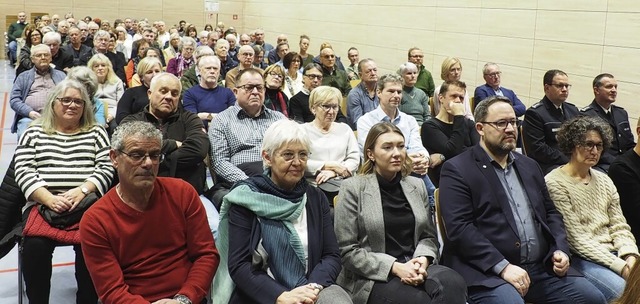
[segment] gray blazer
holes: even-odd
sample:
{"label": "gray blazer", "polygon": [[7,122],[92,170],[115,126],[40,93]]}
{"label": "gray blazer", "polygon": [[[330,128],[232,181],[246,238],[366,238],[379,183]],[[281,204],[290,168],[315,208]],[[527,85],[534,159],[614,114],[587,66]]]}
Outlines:
{"label": "gray blazer", "polygon": [[[343,267],[337,281],[346,291],[350,293],[354,303],[366,303],[372,288],[374,281],[388,281],[395,258],[385,253],[385,231],[380,190],[375,173],[346,179],[342,182],[335,210],[335,230],[341,253]],[[415,218],[415,225],[414,244],[416,248],[413,257],[423,256],[430,257],[437,261],[439,244],[436,235],[436,228],[433,222],[428,206],[427,191],[423,181],[414,177],[404,177],[400,183],[404,193],[413,211]]]}

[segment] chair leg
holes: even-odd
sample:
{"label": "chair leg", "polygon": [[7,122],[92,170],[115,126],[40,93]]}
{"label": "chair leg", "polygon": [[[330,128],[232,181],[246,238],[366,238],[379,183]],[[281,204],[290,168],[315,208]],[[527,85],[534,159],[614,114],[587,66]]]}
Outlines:
{"label": "chair leg", "polygon": [[24,283],[22,273],[22,248],[21,243],[19,243],[18,248],[18,265],[17,269],[18,277],[18,304],[23,304],[24,290]]}

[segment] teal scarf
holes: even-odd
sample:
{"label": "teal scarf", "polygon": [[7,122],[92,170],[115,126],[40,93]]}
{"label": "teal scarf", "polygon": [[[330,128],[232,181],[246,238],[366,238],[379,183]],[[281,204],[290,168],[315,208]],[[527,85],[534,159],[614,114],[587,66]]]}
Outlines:
{"label": "teal scarf", "polygon": [[220,264],[214,278],[213,287],[214,292],[213,303],[228,303],[234,289],[235,285],[230,277],[228,268],[229,232],[228,212],[231,204],[241,206],[253,211],[260,220],[263,247],[269,255],[269,268],[276,281],[291,289],[307,283],[305,275],[306,271],[306,261],[302,244],[294,227],[292,221],[300,217],[301,213],[305,212],[307,183],[305,179],[301,180],[292,191],[285,191],[277,187],[270,179],[270,172],[266,170],[265,175],[253,177],[237,183],[229,194],[224,197],[220,213],[219,236],[216,243],[220,256]]}

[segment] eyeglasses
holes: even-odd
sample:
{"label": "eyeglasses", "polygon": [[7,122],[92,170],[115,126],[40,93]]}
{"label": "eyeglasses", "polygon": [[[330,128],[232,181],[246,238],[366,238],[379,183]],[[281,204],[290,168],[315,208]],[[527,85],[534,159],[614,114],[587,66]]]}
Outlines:
{"label": "eyeglasses", "polygon": [[245,85],[237,86],[237,88],[241,88],[242,89],[246,92],[253,92],[255,88],[256,89],[260,92],[264,91],[265,88],[264,85],[258,84],[247,84]]}
{"label": "eyeglasses", "polygon": [[497,72],[496,72],[484,74],[486,76],[493,77],[497,77],[501,75],[501,72],[499,71]]}
{"label": "eyeglasses", "polygon": [[517,128],[520,122],[516,119],[512,119],[514,120],[500,120],[493,122],[482,121],[479,123],[488,124],[499,130],[505,130],[509,124],[511,126],[514,128]]}
{"label": "eyeglasses", "polygon": [[573,86],[570,84],[563,84],[554,83],[550,84],[550,85],[555,87],[559,89],[561,89],[565,88],[569,89]]}
{"label": "eyeglasses", "polygon": [[580,145],[584,150],[588,151],[592,151],[594,147],[595,148],[596,148],[598,152],[599,152],[603,151],[604,147],[604,144],[601,142],[597,143],[590,141],[588,141],[581,144]]}
{"label": "eyeglasses", "polygon": [[69,106],[73,103],[80,107],[82,107],[85,105],[85,101],[81,99],[79,99],[68,97],[63,97],[59,98],[55,98],[64,106]]}
{"label": "eyeglasses", "polygon": [[[289,162],[293,160],[295,158],[296,154],[296,153],[290,151],[286,151],[280,154],[280,155],[285,161]],[[299,152],[298,154],[297,152],[298,159],[303,162],[308,160],[309,156],[309,153],[307,152]]]}
{"label": "eyeglasses", "polygon": [[124,152],[123,150],[117,150],[121,153],[129,157],[134,163],[135,164],[141,164],[148,157],[151,161],[153,164],[157,164],[163,161],[165,156],[164,154],[158,152],[152,153],[143,154],[135,152],[131,153]]}
{"label": "eyeglasses", "polygon": [[327,112],[331,110],[337,111],[339,109],[339,105],[335,104],[323,104],[319,106],[322,107],[325,112]]}
{"label": "eyeglasses", "polygon": [[309,77],[311,79],[316,79],[321,80],[323,77],[323,75],[313,74],[306,74],[303,76]]}
{"label": "eyeglasses", "polygon": [[276,77],[281,79],[284,78],[283,75],[279,74],[276,72],[269,72],[269,75],[273,77]]}

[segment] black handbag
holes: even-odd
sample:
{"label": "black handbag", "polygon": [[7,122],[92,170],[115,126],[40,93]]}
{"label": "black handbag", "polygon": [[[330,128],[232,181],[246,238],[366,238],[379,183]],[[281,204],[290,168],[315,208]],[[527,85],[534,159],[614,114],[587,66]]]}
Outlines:
{"label": "black handbag", "polygon": [[78,204],[72,211],[67,211],[62,213],[58,213],[41,204],[38,206],[38,210],[46,222],[48,222],[51,226],[56,228],[63,229],[73,225],[80,222],[80,220],[85,211],[99,199],[98,195],[93,192],[86,195]]}

